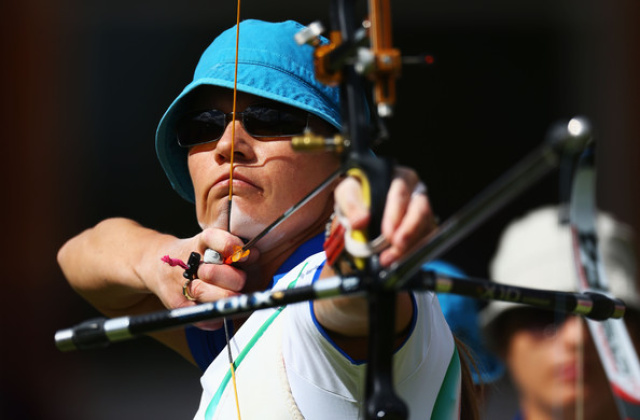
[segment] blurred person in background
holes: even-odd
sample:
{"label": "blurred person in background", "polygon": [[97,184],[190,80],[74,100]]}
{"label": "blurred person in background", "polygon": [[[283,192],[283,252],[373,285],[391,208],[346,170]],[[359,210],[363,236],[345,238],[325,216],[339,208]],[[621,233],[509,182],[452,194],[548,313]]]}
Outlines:
{"label": "blurred person in background", "polygon": [[[582,317],[505,302],[492,301],[481,312],[481,322],[492,348],[504,362],[516,392],[520,410],[515,419],[531,420],[576,419],[594,420],[619,418],[609,383],[585,321]],[[562,291],[577,291],[577,277],[573,261],[570,230],[568,226],[559,224],[558,206],[537,209],[514,221],[504,230],[490,268],[491,279],[497,282],[517,286]],[[633,233],[630,228],[601,212],[596,220],[600,251],[610,289],[613,295],[623,300],[628,305],[624,318],[637,352],[640,347],[640,298],[637,288],[636,265]]]}

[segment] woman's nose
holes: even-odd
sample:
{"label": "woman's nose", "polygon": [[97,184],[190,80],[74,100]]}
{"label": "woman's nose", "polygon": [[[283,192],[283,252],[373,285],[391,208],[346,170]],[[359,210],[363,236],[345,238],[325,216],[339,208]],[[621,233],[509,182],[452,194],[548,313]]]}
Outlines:
{"label": "woman's nose", "polygon": [[232,156],[235,161],[249,158],[251,154],[251,136],[245,131],[241,121],[237,120],[234,122],[230,122],[226,125],[225,130],[222,136],[217,142],[215,150],[217,163],[222,163],[226,161],[230,161]]}
{"label": "woman's nose", "polygon": [[569,345],[574,346],[578,345],[582,343],[586,336],[587,330],[585,321],[579,316],[569,316],[563,323],[560,327],[557,333],[560,339],[564,342]]}

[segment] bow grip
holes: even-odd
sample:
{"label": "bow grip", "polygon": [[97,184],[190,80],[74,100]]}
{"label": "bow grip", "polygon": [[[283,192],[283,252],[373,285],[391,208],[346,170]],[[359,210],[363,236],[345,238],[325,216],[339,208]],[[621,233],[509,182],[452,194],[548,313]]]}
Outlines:
{"label": "bow grip", "polygon": [[[372,155],[359,160],[347,171],[347,175],[356,178],[362,187],[362,197],[364,204],[368,207],[370,214],[370,218],[367,228],[362,230],[355,230],[351,231],[351,239],[366,246],[372,241],[381,236],[381,227],[387,195],[390,186],[392,169],[391,164],[387,159],[381,159]],[[364,269],[365,262],[364,258],[354,258],[356,266],[360,269]]]}

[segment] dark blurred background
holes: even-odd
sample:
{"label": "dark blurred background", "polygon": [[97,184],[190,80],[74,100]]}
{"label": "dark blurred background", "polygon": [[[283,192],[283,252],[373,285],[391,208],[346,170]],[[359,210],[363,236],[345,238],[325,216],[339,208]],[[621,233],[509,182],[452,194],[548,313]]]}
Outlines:
{"label": "dark blurred background", "polygon": [[[175,195],[156,160],[153,145],[155,127],[167,106],[189,81],[199,55],[216,34],[235,23],[236,5],[233,1],[63,0],[6,0],[0,3],[1,61],[3,219],[2,266],[4,272],[0,318],[0,419],[164,419],[191,418],[200,398],[199,371],[146,338],[119,344],[100,351],[58,353],[53,342],[54,331],[98,315],[67,286],[55,262],[56,251],[65,240],[109,216],[126,216],[163,231],[183,236],[194,234],[198,229],[191,206]],[[399,85],[397,114],[390,126],[393,141],[379,150],[418,170],[427,183],[435,210],[444,220],[538,145],[553,122],[576,115],[589,116],[598,134],[598,205],[638,228],[640,212],[636,181],[639,177],[640,94],[640,3],[636,0],[483,0],[393,1],[394,44],[406,55],[429,53],[436,58],[431,67],[405,67]],[[532,206],[557,201],[557,176],[551,175],[452,250],[446,257],[474,275],[484,276],[499,231],[508,221]],[[241,17],[280,20],[292,18],[307,23],[319,19],[328,24],[327,2],[245,0]],[[513,407],[507,390],[495,390],[497,409],[509,418]]]}

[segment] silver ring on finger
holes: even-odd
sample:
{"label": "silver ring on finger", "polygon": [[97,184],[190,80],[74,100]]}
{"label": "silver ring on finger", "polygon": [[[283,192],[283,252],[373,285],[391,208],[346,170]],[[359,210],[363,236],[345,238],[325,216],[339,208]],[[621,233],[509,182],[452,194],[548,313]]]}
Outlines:
{"label": "silver ring on finger", "polygon": [[414,188],[411,194],[412,199],[414,196],[421,195],[426,195],[427,193],[427,189],[426,185],[422,182],[418,182]]}

